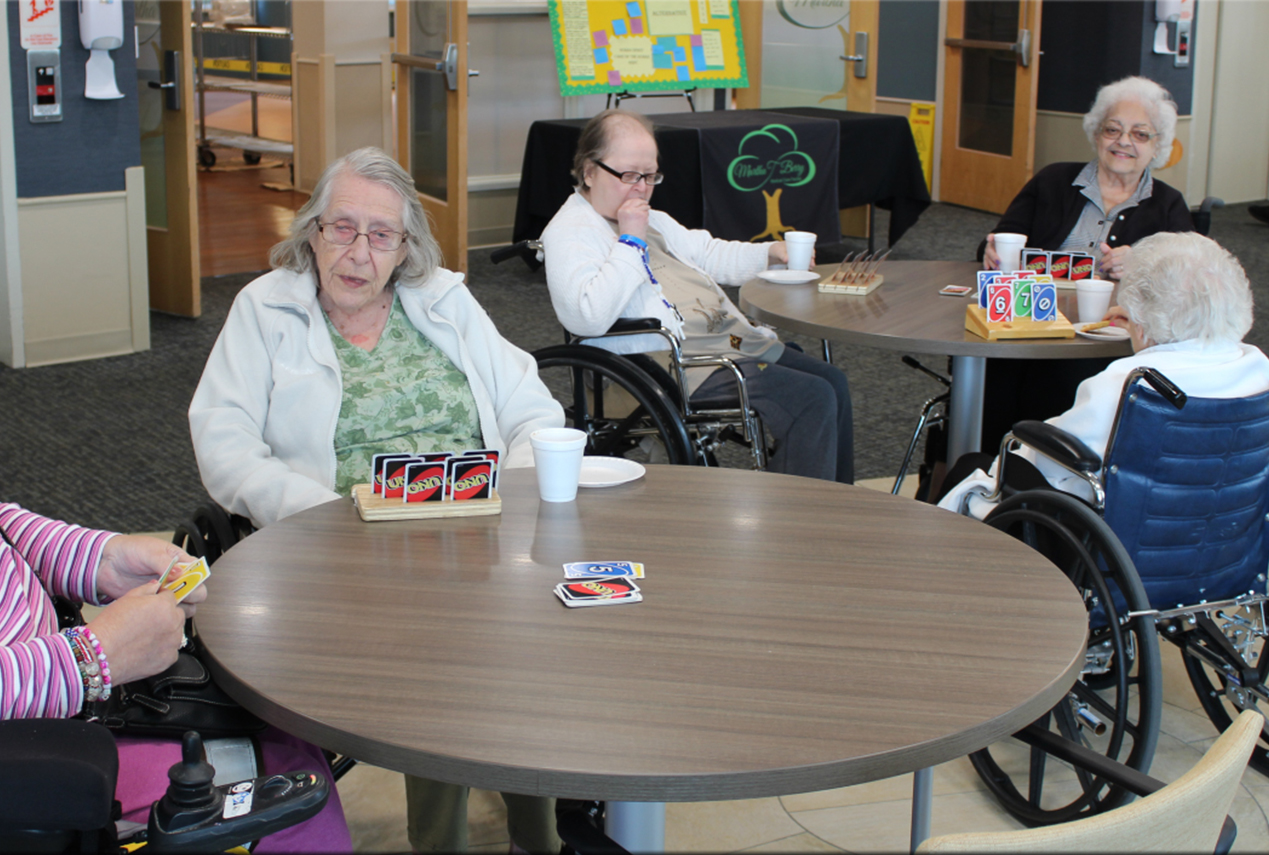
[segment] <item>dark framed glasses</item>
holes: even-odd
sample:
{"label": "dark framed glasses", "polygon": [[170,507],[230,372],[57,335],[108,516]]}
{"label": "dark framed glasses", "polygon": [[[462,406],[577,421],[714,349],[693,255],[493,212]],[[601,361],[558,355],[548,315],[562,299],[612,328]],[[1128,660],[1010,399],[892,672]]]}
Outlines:
{"label": "dark framed glasses", "polygon": [[650,186],[659,185],[664,179],[664,175],[658,172],[648,173],[642,173],[635,171],[619,172],[600,161],[596,159],[594,163],[610,174],[619,179],[623,184],[634,185],[643,180]]}

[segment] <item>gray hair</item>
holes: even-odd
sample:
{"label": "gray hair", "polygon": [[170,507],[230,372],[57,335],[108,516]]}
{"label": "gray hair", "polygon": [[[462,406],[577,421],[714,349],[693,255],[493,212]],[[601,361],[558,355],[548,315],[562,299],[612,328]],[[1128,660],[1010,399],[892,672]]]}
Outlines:
{"label": "gray hair", "polygon": [[587,122],[580,135],[571,171],[575,184],[579,187],[585,187],[585,170],[592,161],[603,159],[611,140],[611,131],[610,126],[617,123],[619,119],[629,120],[639,126],[655,139],[653,122],[642,114],[613,108],[602,111]]}
{"label": "gray hair", "polygon": [[1118,302],[1140,329],[1143,337],[1156,344],[1195,340],[1208,344],[1241,341],[1253,324],[1253,298],[1247,276],[1237,259],[1213,240],[1195,233],[1159,233],[1142,239],[1133,245],[1119,289]]}
{"label": "gray hair", "polygon": [[440,248],[432,234],[412,178],[400,165],[382,150],[374,147],[364,147],[351,152],[329,164],[320,177],[310,198],[295,215],[287,238],[275,245],[270,252],[270,266],[300,272],[315,270],[315,257],[310,241],[317,232],[319,220],[330,204],[334,179],[344,171],[393,189],[402,200],[402,220],[407,252],[405,258],[394,271],[389,281],[408,287],[422,285],[442,263]]}
{"label": "gray hair", "polygon": [[1155,132],[1159,134],[1156,143],[1156,154],[1150,164],[1150,168],[1160,168],[1170,160],[1177,122],[1177,107],[1169,92],[1157,83],[1145,77],[1131,76],[1103,86],[1098,92],[1094,104],[1083,118],[1083,128],[1095,152],[1099,151],[1098,136],[1107,116],[1116,105],[1123,102],[1137,102],[1144,108],[1149,116]]}

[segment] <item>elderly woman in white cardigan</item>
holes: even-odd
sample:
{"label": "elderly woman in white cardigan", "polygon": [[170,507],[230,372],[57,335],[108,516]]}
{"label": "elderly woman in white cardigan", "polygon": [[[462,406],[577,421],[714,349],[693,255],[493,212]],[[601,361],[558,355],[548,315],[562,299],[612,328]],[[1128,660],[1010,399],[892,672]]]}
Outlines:
{"label": "elderly woman in white cardigan", "polygon": [[[647,118],[624,111],[608,110],[591,119],[582,133],[572,169],[577,188],[542,234],[549,290],[556,313],[566,329],[578,336],[600,336],[619,318],[655,317],[682,342],[684,354],[733,356],[746,377],[750,400],[777,441],[770,470],[849,483],[853,482],[853,438],[851,400],[845,375],[835,367],[780,344],[772,331],[749,322],[717,284],[739,285],[774,262],[788,262],[784,242],[752,244],[715,239],[703,230],[689,230],[649,204],[654,186],[660,182],[657,145]],[[737,392],[731,372],[698,370],[687,374],[693,404],[735,402]],[[619,353],[666,349],[661,337],[648,335],[587,342]]]}
{"label": "elderly woman in white cardigan", "polygon": [[[1155,367],[1191,397],[1227,399],[1247,397],[1269,390],[1269,360],[1258,348],[1242,341],[1253,323],[1253,299],[1247,276],[1236,259],[1212,240],[1194,233],[1158,233],[1134,243],[1119,290],[1119,307],[1111,311],[1118,325],[1127,326],[1135,354],[1112,362],[1104,371],[1080,383],[1072,408],[1046,421],[1074,435],[1100,456],[1104,457],[1124,382],[1133,368]],[[998,463],[989,452],[964,455],[949,473],[945,483],[951,486],[937,504],[945,508],[983,518],[995,506],[983,499],[993,484]],[[1087,482],[1026,447],[1014,453],[1006,469],[1006,480],[1021,490],[1047,485],[1091,500]]]}

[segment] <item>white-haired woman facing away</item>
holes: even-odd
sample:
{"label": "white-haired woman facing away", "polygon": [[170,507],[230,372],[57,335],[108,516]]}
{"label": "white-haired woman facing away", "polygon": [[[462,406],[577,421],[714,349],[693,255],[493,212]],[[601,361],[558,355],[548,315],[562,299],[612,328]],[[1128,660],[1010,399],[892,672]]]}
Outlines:
{"label": "white-haired woman facing away", "polygon": [[[1269,391],[1269,360],[1257,347],[1241,342],[1253,323],[1253,299],[1246,273],[1232,255],[1210,239],[1193,233],[1160,233],[1135,243],[1119,291],[1121,321],[1130,332],[1134,355],[1112,362],[1105,370],[1080,384],[1072,408],[1046,421],[1074,435],[1100,456],[1104,456],[1125,380],[1135,367],[1154,367],[1193,398],[1241,398]],[[997,464],[989,453],[964,455],[949,474],[945,484],[952,485],[939,502],[941,507],[982,517],[992,508],[981,496],[992,488]],[[1006,470],[1009,481],[1020,489],[1046,484],[1085,498],[1092,498],[1086,482],[1026,447],[1015,453]]]}

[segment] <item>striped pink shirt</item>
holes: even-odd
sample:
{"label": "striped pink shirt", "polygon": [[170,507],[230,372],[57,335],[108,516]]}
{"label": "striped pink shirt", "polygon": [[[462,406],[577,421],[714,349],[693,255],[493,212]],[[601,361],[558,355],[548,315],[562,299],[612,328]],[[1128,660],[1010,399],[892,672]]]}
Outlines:
{"label": "striped pink shirt", "polygon": [[97,604],[96,581],[102,550],[112,533],[87,529],[36,515],[14,504],[0,503],[0,527],[17,548],[16,552],[0,539],[0,720],[43,717],[68,717],[81,711],[84,688],[69,643],[59,633],[50,593],[64,596],[76,602]]}

